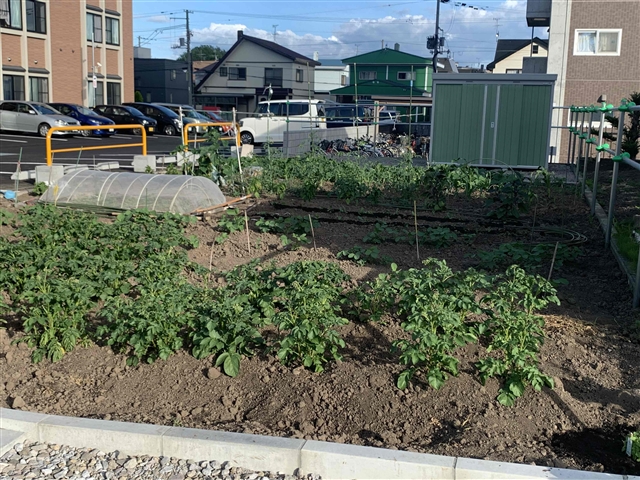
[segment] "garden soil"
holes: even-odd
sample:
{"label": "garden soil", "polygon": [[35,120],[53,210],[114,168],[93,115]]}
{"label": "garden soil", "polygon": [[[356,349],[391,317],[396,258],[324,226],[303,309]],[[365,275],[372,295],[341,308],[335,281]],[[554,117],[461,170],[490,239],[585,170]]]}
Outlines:
{"label": "garden soil", "polygon": [[[418,212],[419,225],[444,225],[457,229],[460,240],[451,247],[440,249],[419,248],[420,258],[444,258],[455,270],[475,265],[474,252],[510,241],[539,241],[542,234],[530,226],[563,226],[586,236],[581,257],[554,274],[569,281],[558,289],[562,304],[545,311],[547,337],[540,356],[542,370],[555,379],[555,388],[536,393],[530,387],[511,409],[496,402],[499,385],[495,378],[481,386],[474,365],[484,346],[468,345],[461,353],[460,375],[450,378],[439,392],[420,382],[400,391],[394,385],[402,369],[390,344],[405,334],[399,325],[390,320],[377,323],[353,322],[340,329],[347,346],[342,351],[343,360],[320,373],[280,365],[273,353],[243,360],[239,377],[231,379],[212,366],[212,359],[198,360],[183,351],[164,361],[127,368],[125,355],[114,354],[108,347],[94,345],[72,351],[57,363],[31,364],[28,346],[12,342],[20,337],[10,320],[7,330],[0,330],[0,406],[44,413],[291,437],[475,458],[640,475],[640,465],[624,455],[622,446],[625,435],[640,428],[640,344],[633,326],[639,317],[631,308],[630,290],[612,255],[604,249],[603,236],[582,202],[567,194],[559,203],[540,203],[533,213],[512,224],[485,220],[480,208],[470,208],[467,199],[451,200],[445,213]],[[264,200],[249,210],[249,217],[310,214],[320,222],[315,231],[316,249],[311,243],[294,250],[282,246],[278,236],[251,231],[249,253],[246,232],[232,234],[224,244],[215,244],[215,219],[203,220],[191,229],[201,239],[201,246],[189,252],[190,258],[217,273],[256,258],[282,265],[302,259],[337,261],[355,283],[373,279],[388,266],[361,266],[336,259],[336,253],[361,242],[377,220],[413,225],[412,209],[348,204],[331,199],[319,199],[309,202],[290,200]],[[420,266],[415,245],[383,244],[378,248],[402,268]]]}

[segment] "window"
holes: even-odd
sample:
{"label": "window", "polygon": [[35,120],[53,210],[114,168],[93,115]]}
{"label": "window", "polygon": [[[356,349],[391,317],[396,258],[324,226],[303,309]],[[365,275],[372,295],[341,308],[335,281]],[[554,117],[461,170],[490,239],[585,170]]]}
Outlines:
{"label": "window", "polygon": [[146,95],[146,100],[149,104],[151,101],[151,93],[148,92]]}
{"label": "window", "polygon": [[[260,103],[258,107],[257,113],[266,114],[267,112],[267,107],[269,107],[269,112],[276,116],[283,115],[281,116],[286,116],[286,104],[280,103],[273,103],[269,104],[265,103]],[[284,110],[284,113],[281,112],[281,109]]]}
{"label": "window", "polygon": [[176,80],[177,75],[176,70],[171,70],[171,74],[170,77],[172,81]]}
{"label": "window", "polygon": [[99,43],[103,42],[102,35],[102,16],[88,13],[86,14],[87,24],[87,41],[93,41]]}
{"label": "window", "polygon": [[347,82],[347,76],[343,74],[342,76],[341,74],[341,84],[342,86],[346,86]]}
{"label": "window", "polygon": [[107,104],[113,104],[117,105],[121,103],[121,87],[120,83],[107,82]]}
{"label": "window", "polygon": [[601,55],[616,56],[620,55],[621,30],[576,30],[574,49],[574,55]]}
{"label": "window", "polygon": [[120,31],[119,33],[120,24],[119,19],[107,17],[105,17],[106,43],[112,45],[120,45]]}
{"label": "window", "polygon": [[246,68],[231,67],[228,72],[229,74],[229,80],[246,80]]}
{"label": "window", "polygon": [[377,79],[377,72],[375,71],[359,71],[358,76],[359,80],[373,80]]}
{"label": "window", "polygon": [[9,102],[5,102],[0,105],[0,110],[5,111],[17,111],[17,108],[18,104],[13,103]]}
{"label": "window", "polygon": [[[290,103],[288,107],[288,111],[290,116],[299,115],[306,115],[309,111],[309,103]],[[283,109],[282,116],[286,115],[286,104],[284,104]]]}
{"label": "window", "polygon": [[0,0],[0,27],[5,27],[17,29],[22,29],[22,17],[21,0]]}
{"label": "window", "polygon": [[397,75],[397,80],[415,80],[416,76],[415,72],[413,72],[413,73],[409,71],[410,72],[398,72]]}
{"label": "window", "polygon": [[95,90],[93,87],[93,83],[90,79],[88,82],[88,91],[89,105],[94,106],[104,104],[104,92],[103,88],[104,88],[103,82],[97,82],[97,87]]}
{"label": "window", "polygon": [[534,54],[538,54],[539,52],[539,45],[534,44],[532,47],[532,53]]}
{"label": "window", "polygon": [[521,74],[522,72],[522,70],[520,69],[506,69],[505,72],[507,74]]}
{"label": "window", "polygon": [[303,82],[304,80],[304,71],[301,69],[296,69],[296,82]]}
{"label": "window", "polygon": [[46,33],[46,5],[44,2],[33,0],[26,0],[26,21],[27,31],[44,34]]}
{"label": "window", "polygon": [[224,77],[228,76],[228,71],[227,67],[220,67],[219,71],[219,75],[222,77]]}
{"label": "window", "polygon": [[37,102],[48,103],[49,99],[48,79],[40,77],[30,77],[30,97],[31,101]]}
{"label": "window", "polygon": [[3,75],[3,84],[4,100],[25,100],[24,77],[19,76],[7,75]]}
{"label": "window", "polygon": [[264,86],[282,87],[283,83],[283,68],[265,68]]}

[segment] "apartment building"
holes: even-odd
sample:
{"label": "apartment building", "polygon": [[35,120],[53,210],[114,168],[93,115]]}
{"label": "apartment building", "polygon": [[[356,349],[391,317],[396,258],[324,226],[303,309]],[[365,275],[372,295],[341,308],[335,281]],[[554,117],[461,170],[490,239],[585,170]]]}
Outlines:
{"label": "apartment building", "polygon": [[67,102],[90,106],[102,103],[118,103],[134,100],[133,50],[132,0],[0,0],[0,48],[2,84],[0,100],[27,100],[47,102]]}
{"label": "apartment building", "polygon": [[[594,104],[601,95],[606,95],[608,103],[619,105],[620,100],[635,91],[640,91],[640,0],[608,0],[604,1],[582,0],[527,0],[527,22],[530,27],[549,27],[549,43],[547,73],[558,75],[554,96],[555,107]],[[553,129],[551,145],[556,147],[559,159],[566,159],[568,134],[566,130]],[[555,108],[553,116],[553,125],[567,126],[569,121],[569,109]]]}

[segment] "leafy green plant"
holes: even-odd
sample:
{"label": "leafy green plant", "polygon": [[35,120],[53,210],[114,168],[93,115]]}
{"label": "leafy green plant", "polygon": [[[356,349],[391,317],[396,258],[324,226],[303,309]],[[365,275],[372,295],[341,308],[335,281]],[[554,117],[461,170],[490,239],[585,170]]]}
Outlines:
{"label": "leafy green plant", "polygon": [[519,218],[521,214],[529,211],[532,195],[530,187],[525,181],[521,174],[509,174],[499,173],[492,176],[492,182],[488,190],[489,196],[486,201],[486,206],[490,208],[487,215],[498,219],[513,218]]}
{"label": "leafy green plant", "polygon": [[169,163],[166,167],[166,174],[171,175],[180,175],[183,173],[181,169],[175,164],[173,163]]}
{"label": "leafy green plant", "polygon": [[340,316],[342,284],[350,279],[336,264],[317,262],[297,262],[275,272],[273,280],[277,286],[273,296],[278,299],[278,309],[272,320],[282,335],[277,345],[277,355],[281,362],[287,365],[297,363],[321,373],[324,369],[324,365],[331,360],[340,360],[338,349],[345,346],[344,342],[335,328],[348,323],[347,319]]}
{"label": "leafy green plant", "polygon": [[226,287],[210,293],[197,308],[197,315],[192,322],[190,335],[193,348],[193,355],[197,358],[204,358],[217,355],[216,366],[222,366],[225,373],[231,377],[238,376],[242,356],[250,356],[254,354],[255,347],[263,345],[264,341],[256,326],[262,325],[261,312],[254,307],[249,300],[249,294],[237,295],[231,287]]}
{"label": "leafy green plant", "polygon": [[423,377],[429,385],[436,389],[442,388],[449,374],[457,375],[459,361],[453,354],[456,349],[468,343],[477,341],[477,333],[468,320],[469,315],[482,313],[474,298],[476,290],[487,283],[481,274],[471,270],[456,274],[442,261],[427,259],[423,269],[411,269],[405,272],[396,270],[392,276],[393,288],[398,299],[398,312],[404,319],[401,327],[411,334],[411,338],[394,341],[393,348],[400,353],[400,362],[408,368],[398,376],[397,387],[403,390],[416,375]]}
{"label": "leafy green plant", "polygon": [[[303,234],[307,235],[311,233],[311,226],[308,217],[300,216],[291,216],[289,217],[282,217],[270,219],[260,218],[256,220],[255,224],[259,231],[263,233],[286,234]],[[311,221],[314,229],[318,228],[319,224],[317,220],[312,218]]]}
{"label": "leafy green plant", "polygon": [[[628,436],[624,444],[623,449],[631,458],[640,463],[640,431],[636,431]],[[630,449],[628,446],[630,442]]]}
{"label": "leafy green plant", "polygon": [[[527,245],[519,243],[503,243],[498,248],[491,250],[481,251],[477,253],[480,268],[491,271],[502,269],[514,264],[519,265],[527,271],[534,274],[540,267],[545,266],[549,268],[555,249],[555,244],[543,244]],[[580,248],[563,244],[559,243],[554,264],[554,269],[558,270],[564,266],[566,262],[573,261],[577,259],[580,254]]]}
{"label": "leafy green plant", "polygon": [[243,231],[245,227],[245,219],[240,213],[238,209],[227,209],[222,217],[218,220],[217,225],[218,230],[224,233],[231,234],[235,232]]}
{"label": "leafy green plant", "polygon": [[46,191],[48,188],[47,184],[43,182],[39,182],[34,185],[34,187],[32,191],[34,195],[39,196],[43,195]]}
{"label": "leafy green plant", "polygon": [[455,242],[458,237],[456,233],[445,227],[437,227],[435,228],[429,228],[425,231],[419,231],[419,240],[423,243],[439,248],[444,248],[449,246]]}
{"label": "leafy green plant", "polygon": [[370,263],[391,264],[391,259],[387,256],[381,255],[379,249],[375,247],[364,248],[359,246],[355,246],[350,249],[341,251],[336,254],[336,258],[341,259],[349,260],[361,266]]}
{"label": "leafy green plant", "polygon": [[521,268],[514,264],[503,274],[496,277],[488,294],[483,298],[483,302],[491,313],[478,330],[490,339],[487,351],[490,355],[477,363],[480,375],[480,381],[484,384],[488,378],[497,376],[502,378],[504,382],[497,400],[505,406],[512,406],[517,398],[523,394],[528,383],[538,392],[544,386],[553,387],[553,380],[539,370],[537,355],[544,340],[544,319],[534,313],[552,303],[559,304],[555,289],[542,277],[529,275]]}

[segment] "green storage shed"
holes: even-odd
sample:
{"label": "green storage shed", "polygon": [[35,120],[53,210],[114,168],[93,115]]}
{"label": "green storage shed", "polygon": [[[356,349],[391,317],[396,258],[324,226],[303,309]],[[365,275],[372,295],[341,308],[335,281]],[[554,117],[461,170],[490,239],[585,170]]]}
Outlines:
{"label": "green storage shed", "polygon": [[467,163],[471,165],[524,168],[546,168],[550,150],[551,117],[553,106],[553,92],[556,75],[536,74],[435,74],[433,82],[433,104],[431,136],[430,161],[440,163]]}

